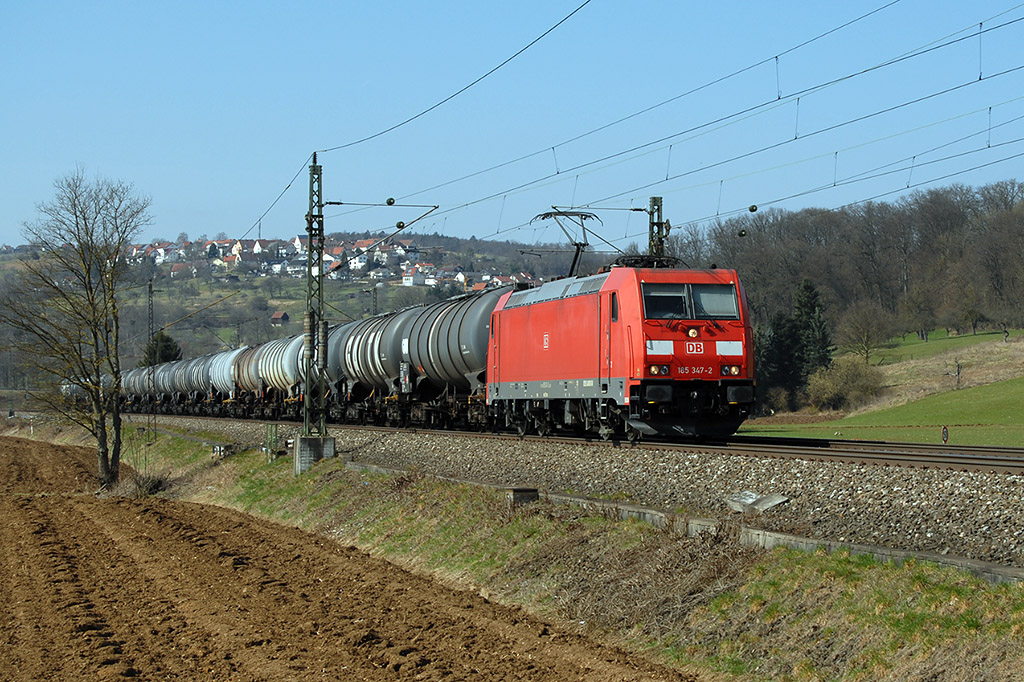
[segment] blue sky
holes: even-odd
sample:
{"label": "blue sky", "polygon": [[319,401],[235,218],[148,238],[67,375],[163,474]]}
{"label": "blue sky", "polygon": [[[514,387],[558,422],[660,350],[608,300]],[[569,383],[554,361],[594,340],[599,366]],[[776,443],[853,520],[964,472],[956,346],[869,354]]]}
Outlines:
{"label": "blue sky", "polygon": [[[602,216],[599,235],[621,247],[646,240],[646,216],[614,208],[647,207],[649,196],[664,196],[664,215],[676,225],[734,215],[752,204],[790,209],[839,206],[873,198],[892,201],[913,190],[959,182],[975,186],[1024,175],[1024,90],[1024,4],[991,1],[679,2],[592,0],[542,40],[460,95],[396,130],[359,144],[346,146],[420,113],[487,73],[578,8],[584,0],[490,2],[35,2],[7,0],[0,10],[0,243],[21,244],[21,227],[53,193],[53,181],[81,167],[89,175],[126,180],[152,199],[153,222],[144,239],[224,234],[237,237],[263,237],[290,237],[305,231],[310,153],[320,151],[325,199],[353,204],[397,202],[441,206],[406,232],[533,242],[560,239],[556,225],[529,220],[554,205],[588,207]],[[384,230],[422,214],[421,208],[328,207],[326,231]]]}

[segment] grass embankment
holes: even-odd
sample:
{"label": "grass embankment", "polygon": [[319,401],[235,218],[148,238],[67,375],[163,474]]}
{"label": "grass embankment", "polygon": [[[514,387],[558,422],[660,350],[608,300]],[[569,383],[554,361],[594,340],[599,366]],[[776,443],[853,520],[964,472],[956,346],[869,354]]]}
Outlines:
{"label": "grass embankment", "polygon": [[841,437],[848,439],[880,440],[927,443],[942,443],[942,427],[947,427],[950,445],[1024,446],[1024,382],[1023,378],[1010,380],[930,396],[913,402],[882,410],[862,413],[836,420],[797,424],[775,423],[771,420],[755,420],[742,427],[741,434],[819,438]]}
{"label": "grass embankment", "polygon": [[885,350],[886,364],[880,365],[885,377],[886,390],[875,402],[844,418],[814,421],[804,414],[807,424],[785,417],[749,421],[740,431],[745,434],[818,438],[840,437],[854,439],[941,443],[943,425],[947,427],[950,445],[1024,446],[1024,376],[1024,339],[1017,332],[1007,344],[1000,333],[938,338],[926,343],[916,340],[896,344]]}
{"label": "grass embankment", "polygon": [[312,530],[446,582],[537,613],[715,679],[768,680],[986,679],[1015,681],[1024,666],[1024,585],[993,586],[953,570],[912,561],[900,567],[842,553],[813,555],[781,550],[768,553],[740,547],[726,535],[688,539],[647,526],[540,503],[509,509],[501,492],[441,482],[418,475],[389,476],[354,473],[337,460],[320,462],[311,473],[295,478],[289,456],[269,462],[262,452],[243,452],[213,464],[208,447],[162,435],[149,449],[152,466],[165,466],[175,476],[186,476],[174,494],[193,501],[224,505]]}

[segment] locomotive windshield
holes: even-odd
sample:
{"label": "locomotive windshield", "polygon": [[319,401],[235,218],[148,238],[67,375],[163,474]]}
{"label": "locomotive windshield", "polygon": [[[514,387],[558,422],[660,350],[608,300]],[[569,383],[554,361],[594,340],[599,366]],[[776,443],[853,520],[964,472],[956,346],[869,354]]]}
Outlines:
{"label": "locomotive windshield", "polygon": [[739,319],[737,296],[734,285],[716,284],[690,284],[695,310],[695,318],[700,319]]}
{"label": "locomotive windshield", "polygon": [[739,319],[739,310],[735,286],[726,284],[649,283],[642,283],[642,289],[645,319],[687,320],[702,319]]}

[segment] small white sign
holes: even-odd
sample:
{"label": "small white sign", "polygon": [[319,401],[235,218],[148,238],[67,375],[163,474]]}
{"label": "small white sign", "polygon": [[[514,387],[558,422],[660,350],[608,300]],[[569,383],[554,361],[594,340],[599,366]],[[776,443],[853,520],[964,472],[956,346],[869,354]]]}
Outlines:
{"label": "small white sign", "polygon": [[674,349],[674,344],[672,340],[656,340],[646,339],[646,353],[649,355],[673,355]]}
{"label": "small white sign", "polygon": [[743,343],[740,341],[716,341],[716,353],[720,356],[743,356]]}

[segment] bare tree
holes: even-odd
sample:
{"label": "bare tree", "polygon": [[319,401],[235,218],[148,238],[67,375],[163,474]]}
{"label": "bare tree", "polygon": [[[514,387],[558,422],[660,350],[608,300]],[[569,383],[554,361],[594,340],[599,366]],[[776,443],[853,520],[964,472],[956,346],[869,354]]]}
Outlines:
{"label": "bare tree", "polygon": [[836,331],[836,338],[841,348],[863,358],[865,365],[869,363],[872,354],[883,347],[892,334],[892,326],[889,314],[876,303],[872,301],[859,301],[849,308],[839,321]]}
{"label": "bare tree", "polygon": [[53,409],[89,430],[96,439],[99,477],[104,486],[118,481],[121,445],[121,417],[118,398],[121,381],[118,293],[125,287],[127,268],[123,253],[149,221],[150,198],[138,196],[131,184],[100,179],[88,181],[81,169],[54,182],[55,193],[51,202],[38,204],[39,219],[24,226],[25,239],[43,249],[39,260],[23,260],[14,283],[0,295],[0,320],[22,333],[25,349],[40,374],[50,380],[49,386],[37,391],[35,397]]}

